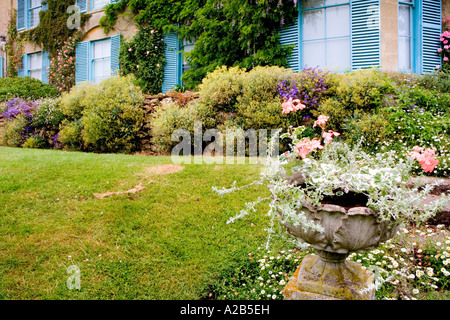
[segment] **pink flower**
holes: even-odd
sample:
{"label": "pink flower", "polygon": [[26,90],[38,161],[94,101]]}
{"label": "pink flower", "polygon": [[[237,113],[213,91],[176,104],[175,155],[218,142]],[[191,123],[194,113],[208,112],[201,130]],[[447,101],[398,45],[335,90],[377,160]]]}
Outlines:
{"label": "pink flower", "polygon": [[440,65],[438,65],[437,64],[436,69],[440,69]]}
{"label": "pink flower", "polygon": [[314,138],[311,140],[307,139],[309,138],[305,138],[298,143],[297,143],[295,147],[298,151],[299,155],[302,159],[305,159],[307,155],[311,152],[316,151],[316,149],[323,149],[323,147],[318,139],[319,138]]}
{"label": "pink flower", "polygon": [[323,131],[322,136],[326,142],[324,143],[328,145],[331,144],[333,137],[336,137],[340,135],[340,133],[336,132],[335,132],[332,130],[328,130],[328,132],[324,132]]}
{"label": "pink flower", "polygon": [[323,129],[329,118],[329,117],[324,115],[320,115],[316,121],[314,123],[313,127],[319,126]]}
{"label": "pink flower", "polygon": [[293,111],[302,110],[306,107],[305,105],[301,104],[300,100],[298,99],[293,100],[292,96],[290,99],[282,103],[282,113],[284,114],[288,114]]}
{"label": "pink flower", "polygon": [[442,43],[447,44],[448,42],[448,40],[444,40],[444,42]]}
{"label": "pink flower", "polygon": [[439,47],[438,52],[442,52],[442,48],[440,48]]}
{"label": "pink flower", "polygon": [[429,148],[425,150],[419,146],[415,146],[413,149],[414,151],[410,153],[410,158],[415,159],[421,164],[422,168],[425,172],[432,172],[439,162],[439,161],[435,159],[435,152],[433,149]]}
{"label": "pink flower", "polygon": [[443,59],[444,61],[448,61],[449,60],[448,57],[444,57]]}
{"label": "pink flower", "polygon": [[[446,44],[444,47],[445,50],[448,50],[449,48],[448,44],[447,46]],[[442,49],[441,50],[442,52]]]}

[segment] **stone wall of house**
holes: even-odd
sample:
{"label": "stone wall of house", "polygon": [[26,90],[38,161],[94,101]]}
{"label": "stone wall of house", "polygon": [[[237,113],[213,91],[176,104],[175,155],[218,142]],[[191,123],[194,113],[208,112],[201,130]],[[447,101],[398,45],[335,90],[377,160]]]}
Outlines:
{"label": "stone wall of house", "polygon": [[442,0],[442,19],[447,19],[445,18],[450,17],[450,0]]}

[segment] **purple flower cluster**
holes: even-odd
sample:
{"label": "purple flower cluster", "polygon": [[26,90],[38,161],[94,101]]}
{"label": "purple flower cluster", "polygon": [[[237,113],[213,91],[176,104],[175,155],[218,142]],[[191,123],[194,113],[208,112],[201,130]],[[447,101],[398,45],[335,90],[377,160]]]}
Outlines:
{"label": "purple flower cluster", "polygon": [[279,82],[277,90],[280,97],[284,100],[288,100],[289,98],[296,99],[300,99],[301,103],[305,104],[307,109],[311,108],[315,108],[319,106],[322,96],[326,93],[327,87],[326,78],[327,72],[324,72],[316,68],[307,68],[290,78]]}
{"label": "purple flower cluster", "polygon": [[12,120],[16,118],[17,116],[21,114],[25,115],[26,118],[31,119],[33,111],[36,107],[38,105],[34,102],[32,101],[28,101],[18,98],[16,98],[5,102],[6,108],[3,112],[2,115],[6,121]]}

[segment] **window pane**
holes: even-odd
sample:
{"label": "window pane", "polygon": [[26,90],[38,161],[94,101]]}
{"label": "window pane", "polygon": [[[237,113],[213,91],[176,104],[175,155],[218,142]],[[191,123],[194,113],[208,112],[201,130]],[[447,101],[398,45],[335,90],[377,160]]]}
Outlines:
{"label": "window pane", "polygon": [[326,63],[326,67],[332,69],[341,70],[349,68],[351,66],[350,51],[350,38],[344,38],[342,39],[337,39],[327,40],[327,44],[326,53],[327,51],[326,59],[327,57]]}
{"label": "window pane", "polygon": [[108,0],[92,0],[92,8],[96,9],[98,8],[102,8],[106,5],[109,4],[110,1]]}
{"label": "window pane", "polygon": [[303,63],[305,67],[310,67],[325,66],[325,41],[323,40],[321,41],[315,41],[305,42],[303,46]]}
{"label": "window pane", "polygon": [[304,12],[303,17],[303,40],[321,39],[325,38],[325,22],[324,9],[319,10],[315,10]]}
{"label": "window pane", "polygon": [[399,31],[399,35],[408,36],[412,35],[411,34],[411,25],[410,27],[411,19],[411,10],[409,5],[400,5],[399,8],[399,26],[398,24]]}
{"label": "window pane", "polygon": [[303,3],[303,8],[311,8],[320,7],[324,5],[324,0],[304,0]]}
{"label": "window pane", "polygon": [[109,58],[104,58],[106,59],[96,60],[94,61],[93,72],[94,72],[93,77],[95,82],[98,83],[102,80],[110,76],[111,75],[111,71],[110,66],[111,63]]}
{"label": "window pane", "polygon": [[403,71],[406,70],[410,70],[412,69],[411,60],[411,38],[399,37],[399,69]]}
{"label": "window pane", "polygon": [[30,70],[41,69],[42,65],[42,62],[41,53],[35,53],[37,54],[32,54],[29,56],[30,60],[30,67],[29,65]]}
{"label": "window pane", "polygon": [[41,80],[41,70],[36,70],[34,71],[30,71],[30,77],[33,78],[40,80]]}
{"label": "window pane", "polygon": [[41,10],[40,6],[39,8],[34,9],[30,10],[30,27],[33,27],[38,25],[39,23],[39,13]]}
{"label": "window pane", "polygon": [[326,34],[327,38],[331,37],[350,36],[350,17],[349,8],[348,4],[343,6],[333,7],[326,9]]}
{"label": "window pane", "polygon": [[110,40],[108,40],[110,39],[96,42],[93,43],[93,58],[95,59],[109,57],[111,49]]}
{"label": "window pane", "polygon": [[349,3],[349,0],[326,0],[326,5],[334,5],[338,4]]}

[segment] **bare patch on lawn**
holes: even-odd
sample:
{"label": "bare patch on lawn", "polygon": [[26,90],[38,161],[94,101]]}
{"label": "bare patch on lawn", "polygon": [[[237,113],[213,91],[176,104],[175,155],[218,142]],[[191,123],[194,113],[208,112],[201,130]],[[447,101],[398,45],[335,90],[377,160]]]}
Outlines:
{"label": "bare patch on lawn", "polygon": [[95,193],[93,194],[96,198],[101,199],[105,198],[106,197],[114,195],[129,194],[135,194],[138,192],[142,191],[144,188],[141,183],[140,184],[136,186],[136,187],[126,191],[111,192],[101,193]]}
{"label": "bare patch on lawn", "polygon": [[184,166],[172,164],[166,164],[162,165],[158,165],[152,166],[147,168],[147,172],[150,173],[165,174],[172,173],[180,171],[184,169]]}

